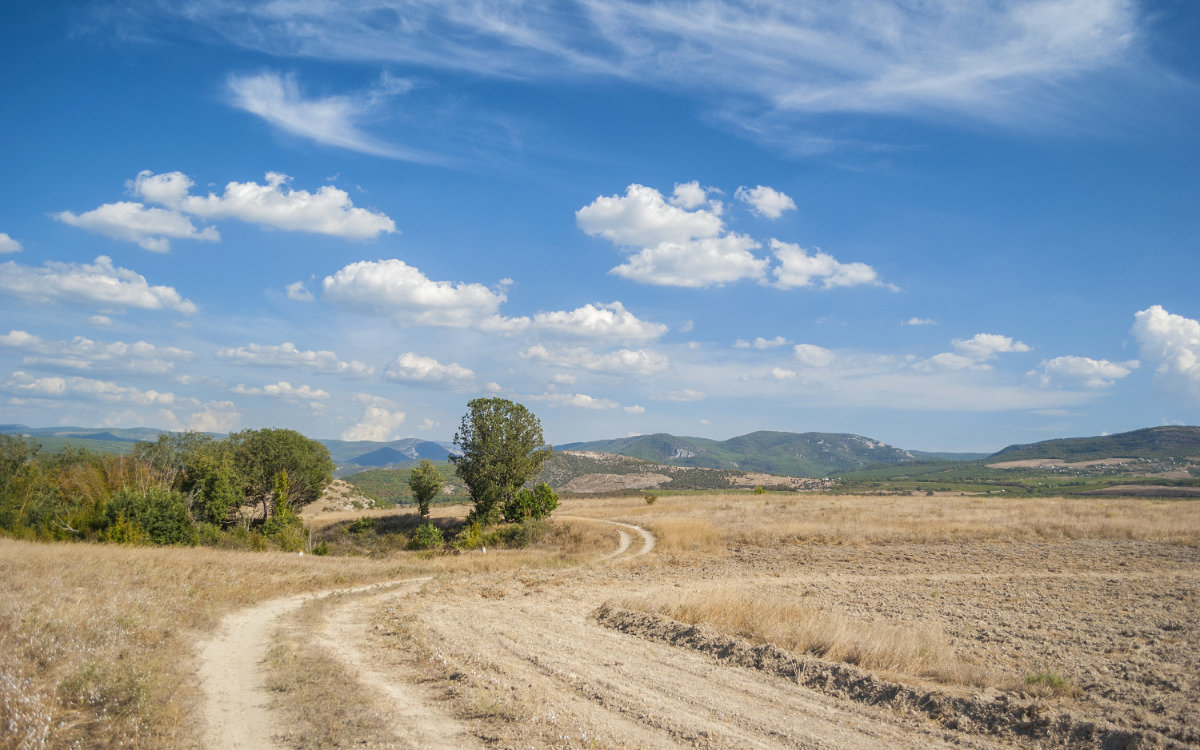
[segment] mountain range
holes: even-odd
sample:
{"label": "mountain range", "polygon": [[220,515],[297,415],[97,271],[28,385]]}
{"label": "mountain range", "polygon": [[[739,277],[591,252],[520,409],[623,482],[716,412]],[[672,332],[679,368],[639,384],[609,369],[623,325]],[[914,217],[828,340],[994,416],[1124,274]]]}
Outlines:
{"label": "mountain range", "polygon": [[[869,437],[840,433],[759,431],[722,441],[662,433],[615,439],[560,444],[556,450],[620,455],[670,466],[757,472],[796,477],[821,477],[868,467],[932,461],[1013,460],[1056,458],[1075,461],[1114,457],[1140,457],[1151,458],[1200,456],[1200,427],[1166,426],[1096,437],[1049,440],[1026,445],[1013,445],[993,454],[969,453],[932,453],[900,449]],[[424,458],[444,462],[454,450],[453,444],[407,438],[385,442],[367,441],[320,440],[328,448],[341,476],[371,468],[402,468]],[[74,427],[34,428],[10,424],[0,426],[0,433],[21,434],[35,438],[48,450],[56,450],[69,443],[97,451],[128,453],[136,441],[154,440],[161,431],[148,428],[84,428]]]}

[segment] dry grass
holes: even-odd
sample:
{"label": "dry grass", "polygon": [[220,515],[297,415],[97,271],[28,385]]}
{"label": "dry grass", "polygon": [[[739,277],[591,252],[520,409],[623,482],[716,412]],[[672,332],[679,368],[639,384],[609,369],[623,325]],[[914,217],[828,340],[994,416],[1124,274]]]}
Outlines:
{"label": "dry grass", "polygon": [[0,738],[0,748],[35,748],[48,745],[181,747],[198,745],[197,728],[189,715],[199,698],[190,674],[196,633],[212,629],[226,611],[285,594],[381,580],[407,575],[413,569],[399,562],[194,549],[163,549],[74,544],[39,544],[0,539],[0,720],[5,728]]}
{"label": "dry grass", "polygon": [[657,528],[660,523],[678,524],[687,519],[699,519],[720,530],[728,544],[765,545],[799,542],[834,544],[1046,541],[1051,540],[1141,540],[1200,546],[1200,503],[1193,500],[1020,498],[957,496],[887,496],[879,497],[833,496],[803,493],[731,494],[663,496],[651,507],[638,497],[566,501],[563,511],[578,515],[602,515]]}
{"label": "dry grass", "polygon": [[833,611],[818,608],[771,591],[750,589],[724,584],[682,592],[669,591],[658,595],[631,598],[619,603],[624,608],[658,613],[687,624],[706,624],[723,633],[758,643],[770,643],[784,649],[885,672],[928,678],[947,684],[982,686],[994,682],[995,678],[976,665],[967,664],[956,657],[948,638],[937,624],[928,623],[920,629],[891,625],[885,622],[856,620]]}
{"label": "dry grass", "polygon": [[656,548],[663,552],[679,554],[708,554],[722,550],[725,536],[722,531],[705,518],[678,517],[665,517],[646,521],[645,525],[657,536]]}

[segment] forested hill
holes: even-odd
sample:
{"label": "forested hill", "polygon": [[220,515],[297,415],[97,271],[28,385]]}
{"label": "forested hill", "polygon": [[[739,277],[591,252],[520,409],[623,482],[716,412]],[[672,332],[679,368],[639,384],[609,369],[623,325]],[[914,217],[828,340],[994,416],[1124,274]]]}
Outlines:
{"label": "forested hill", "polygon": [[989,457],[989,461],[1014,461],[1034,459],[1062,459],[1068,461],[1082,461],[1116,457],[1143,458],[1187,457],[1200,456],[1200,427],[1190,426],[1163,426],[1098,437],[1056,439],[1025,445],[1012,445]]}
{"label": "forested hill", "polygon": [[911,453],[872,439],[856,435],[836,433],[799,433],[760,431],[722,441],[691,437],[681,437],[663,433],[625,438],[556,445],[556,450],[589,451],[622,455],[669,465],[761,472],[786,476],[817,477],[877,464],[898,464],[916,460]]}

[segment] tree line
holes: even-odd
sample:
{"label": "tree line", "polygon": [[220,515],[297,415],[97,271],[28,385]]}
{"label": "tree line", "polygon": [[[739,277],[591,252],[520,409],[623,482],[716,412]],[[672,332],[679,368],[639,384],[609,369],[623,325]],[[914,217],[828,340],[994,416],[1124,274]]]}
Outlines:
{"label": "tree line", "polygon": [[236,432],[223,439],[195,432],[161,434],[155,442],[138,442],[130,456],[115,456],[73,447],[53,454],[43,453],[36,441],[13,435],[0,435],[0,529],[16,537],[49,540],[77,539],[131,543],[174,544],[203,543],[301,549],[305,532],[295,511],[320,497],[335,468],[327,447],[290,429],[261,429]]}

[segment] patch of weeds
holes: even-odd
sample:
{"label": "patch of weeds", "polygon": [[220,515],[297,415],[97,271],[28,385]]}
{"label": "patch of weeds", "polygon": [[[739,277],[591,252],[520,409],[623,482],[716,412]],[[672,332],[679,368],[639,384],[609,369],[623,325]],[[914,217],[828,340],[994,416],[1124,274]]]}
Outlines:
{"label": "patch of weeds", "polygon": [[354,520],[348,528],[349,533],[356,534],[364,534],[375,530],[377,523],[375,517],[365,517]]}
{"label": "patch of weeds", "polygon": [[658,496],[654,494],[646,494],[642,497],[647,505],[652,505],[658,500]]}
{"label": "patch of weeds", "polygon": [[1037,695],[1070,695],[1076,690],[1070,680],[1060,674],[1047,670],[1043,670],[1035,673],[1027,674],[1023,680],[1025,687]]}

